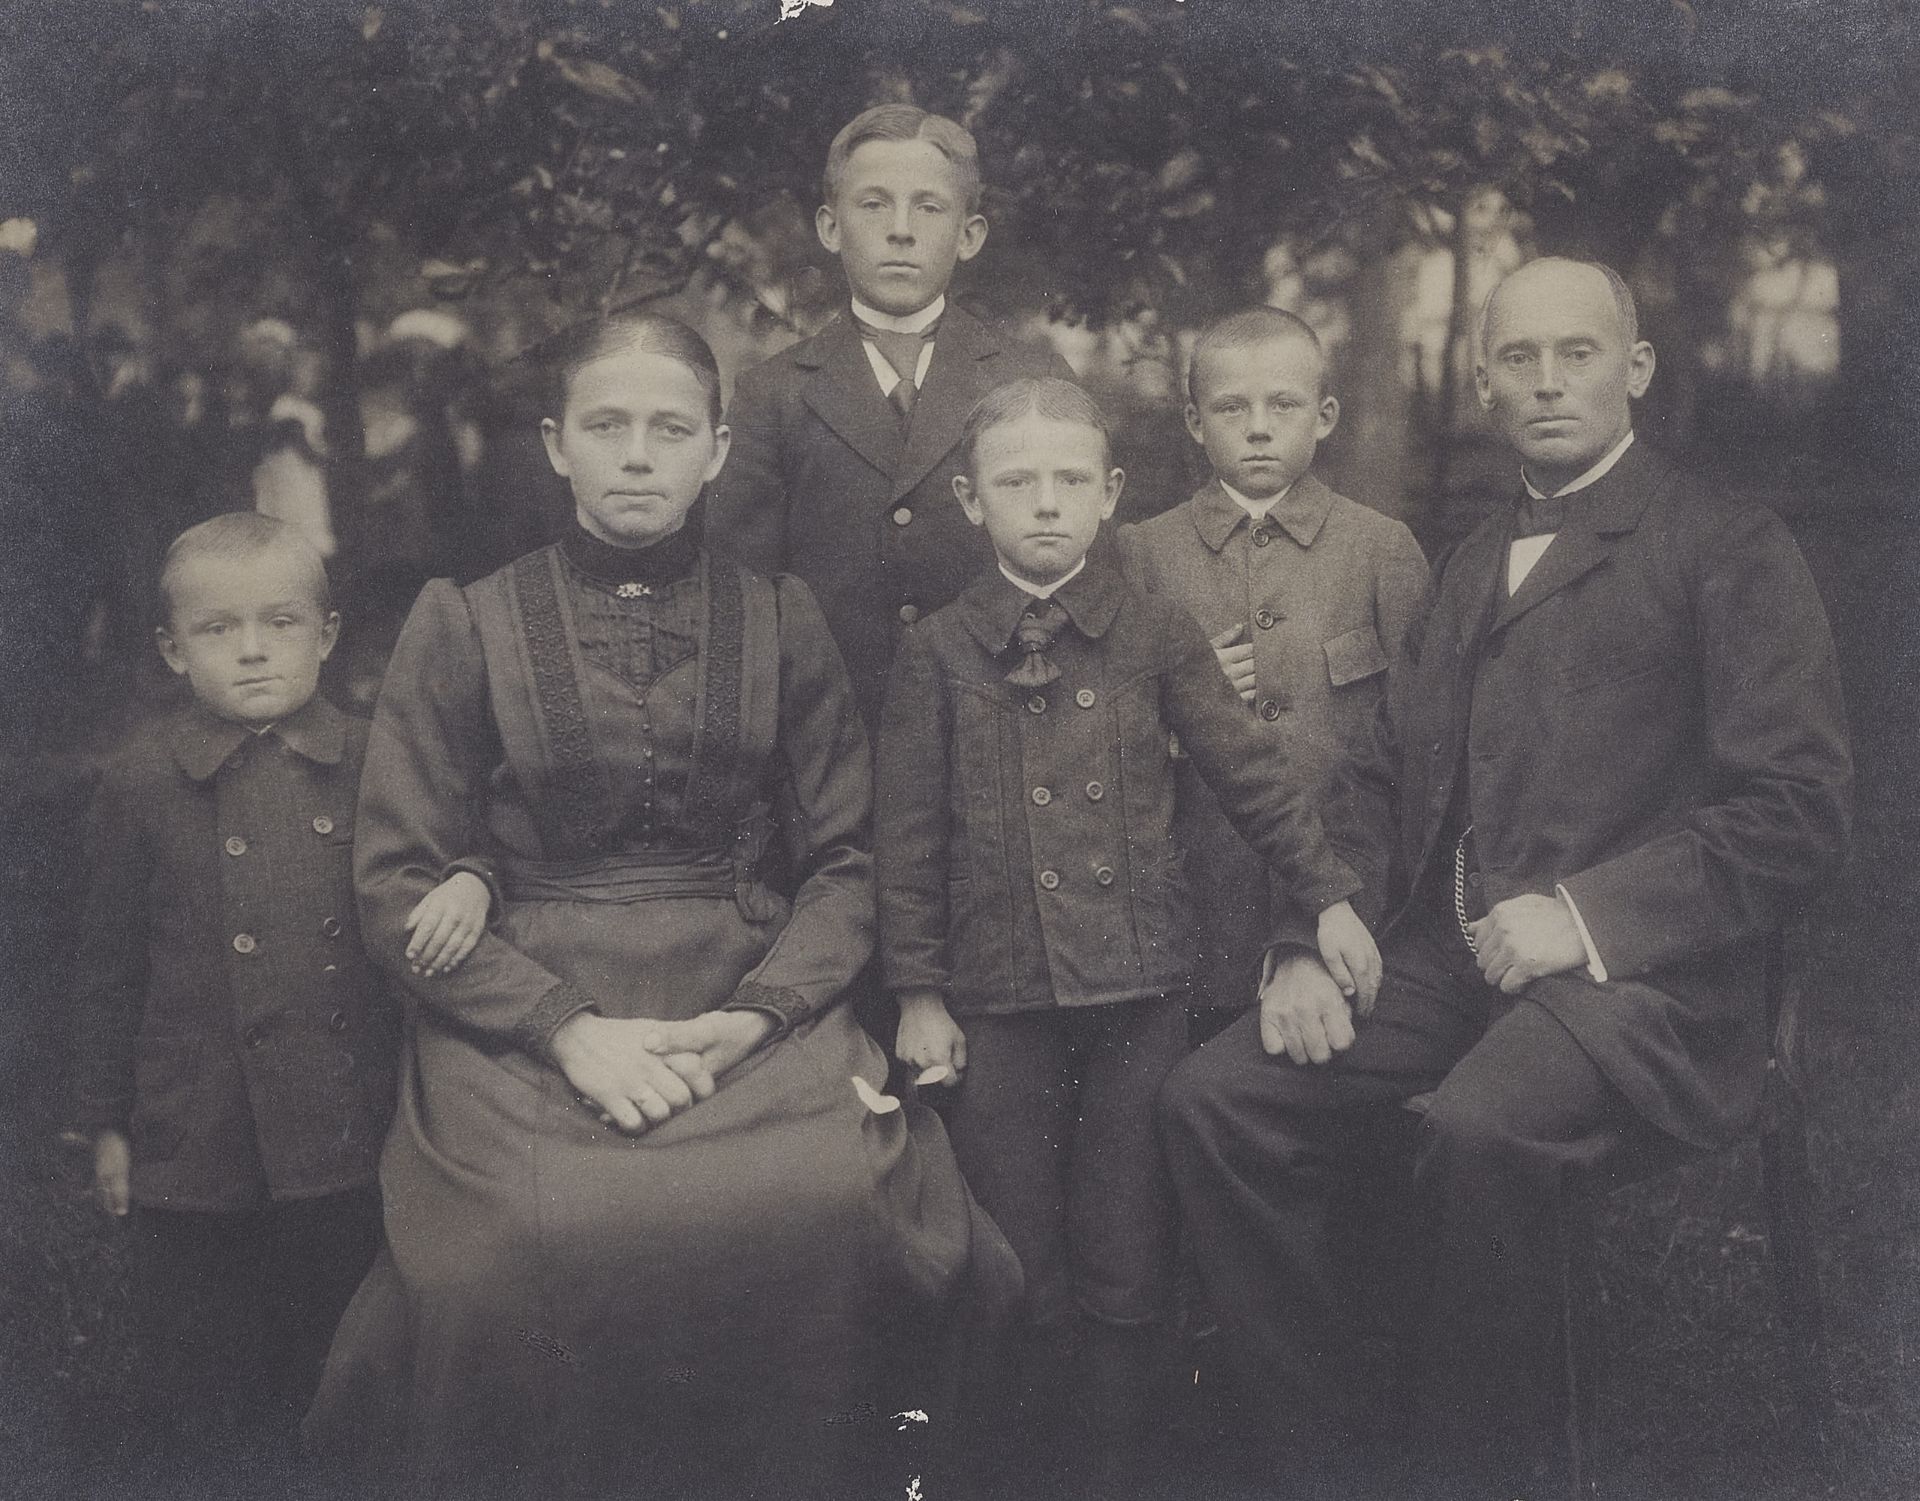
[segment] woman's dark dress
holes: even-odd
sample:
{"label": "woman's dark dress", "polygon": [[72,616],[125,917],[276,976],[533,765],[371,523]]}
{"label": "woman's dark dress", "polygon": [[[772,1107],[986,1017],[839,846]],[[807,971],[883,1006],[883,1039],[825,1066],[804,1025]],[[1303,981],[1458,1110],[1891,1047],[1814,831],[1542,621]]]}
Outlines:
{"label": "woman's dark dress", "polygon": [[[803,584],[761,578],[693,546],[693,527],[642,553],[611,549],[580,532],[461,591],[439,580],[423,592],[397,645],[378,706],[362,784],[355,857],[366,941],[416,1001],[399,1114],[382,1162],[387,1250],[342,1323],[307,1433],[323,1454],[395,1458],[407,1492],[525,1480],[531,1489],[686,1494],[669,1461],[714,1481],[743,1453],[775,1466],[848,1417],[939,1405],[931,1374],[902,1353],[929,1347],[963,1300],[1005,1302],[1019,1280],[1003,1239],[971,1203],[936,1118],[919,1106],[875,1114],[851,1082],[885,1088],[885,1061],[837,996],[867,960],[872,940],[869,755],[837,649]],[[740,1005],[775,1017],[774,1038],[722,1080],[715,1096],[635,1139],[603,1125],[543,1053],[553,1027],[588,1003],[609,1016],[679,1018]],[[405,972],[403,920],[448,868],[477,855],[499,872],[495,925],[460,969],[430,980]],[[792,906],[758,872],[771,825],[791,872]]]}

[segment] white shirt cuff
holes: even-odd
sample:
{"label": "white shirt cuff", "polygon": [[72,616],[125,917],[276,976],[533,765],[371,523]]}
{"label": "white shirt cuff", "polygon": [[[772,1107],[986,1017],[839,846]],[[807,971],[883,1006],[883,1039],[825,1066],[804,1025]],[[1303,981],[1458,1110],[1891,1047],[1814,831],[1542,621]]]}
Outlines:
{"label": "white shirt cuff", "polygon": [[1581,914],[1571,895],[1563,885],[1556,885],[1555,890],[1558,897],[1565,905],[1573,920],[1587,957],[1586,969],[1590,978],[1597,983],[1605,983],[1608,979],[1608,973]]}

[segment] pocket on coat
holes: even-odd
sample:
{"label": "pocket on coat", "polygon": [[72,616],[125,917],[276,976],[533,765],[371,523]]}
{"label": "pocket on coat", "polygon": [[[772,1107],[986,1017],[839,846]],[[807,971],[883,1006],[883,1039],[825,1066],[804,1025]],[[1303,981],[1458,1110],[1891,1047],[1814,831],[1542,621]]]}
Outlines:
{"label": "pocket on coat", "polygon": [[135,1160],[158,1161],[171,1158],[178,1150],[186,1134],[187,1119],[197,1084],[198,1039],[191,1037],[142,1038],[137,1044],[134,1067],[134,1100],[130,1129]]}
{"label": "pocket on coat", "polygon": [[1340,687],[1369,678],[1386,670],[1388,661],[1374,628],[1369,624],[1341,634],[1323,643],[1330,685]]}

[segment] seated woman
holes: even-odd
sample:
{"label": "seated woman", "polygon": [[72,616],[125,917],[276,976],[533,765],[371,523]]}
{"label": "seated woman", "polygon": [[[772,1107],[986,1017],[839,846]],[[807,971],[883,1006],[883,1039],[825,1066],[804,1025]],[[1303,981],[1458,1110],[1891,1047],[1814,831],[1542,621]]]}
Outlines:
{"label": "seated woman", "polygon": [[[822,1449],[851,1434],[897,1444],[889,1414],[916,1407],[946,1417],[925,1352],[1019,1288],[1011,1251],[969,1198],[936,1117],[880,1098],[887,1066],[840,998],[872,947],[869,754],[839,654],[806,587],[703,552],[690,510],[727,455],[716,364],[700,336],[667,317],[627,313],[581,330],[559,359],[558,403],[542,427],[552,466],[571,483],[578,523],[569,536],[464,589],[429,583],[398,641],[379,701],[363,778],[355,850],[366,937],[414,1002],[402,1102],[382,1163],[387,1248],[341,1325],[306,1433],[322,1455],[382,1467],[405,1494],[711,1494],[852,1494]],[[416,975],[404,962],[406,915],[433,883],[466,864],[497,883],[492,929],[457,971]],[[762,859],[778,864],[791,897],[768,883]]]}

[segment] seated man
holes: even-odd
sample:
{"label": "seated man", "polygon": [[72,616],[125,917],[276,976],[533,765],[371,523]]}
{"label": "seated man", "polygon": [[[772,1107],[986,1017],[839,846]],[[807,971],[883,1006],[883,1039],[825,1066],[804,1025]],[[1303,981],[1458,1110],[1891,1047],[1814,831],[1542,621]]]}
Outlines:
{"label": "seated man", "polygon": [[1479,397],[1521,459],[1525,497],[1485,521],[1452,556],[1369,755],[1347,777],[1330,820],[1337,844],[1396,901],[1381,941],[1387,974],[1372,1014],[1356,1017],[1317,959],[1301,952],[1270,966],[1258,1008],[1173,1072],[1162,1095],[1162,1129],[1204,1282],[1277,1457],[1308,1489],[1349,1479],[1354,1341],[1326,1237],[1329,1202],[1368,1171],[1380,1134],[1367,1126],[1433,1090],[1414,1164],[1428,1290],[1417,1335],[1415,1422],[1427,1480],[1450,1476],[1466,1494],[1526,1494],[1559,1452],[1560,1205],[1566,1194],[1738,1136],[1757,1113],[1767,1056],[1759,939],[1844,858],[1852,771],[1832,642],[1812,581],[1788,532],[1769,511],[1721,498],[1673,470],[1633,437],[1630,408],[1655,371],[1628,289],[1608,267],[1547,258],[1511,273],[1488,300],[1476,373]]}

